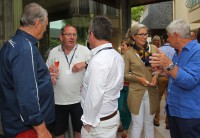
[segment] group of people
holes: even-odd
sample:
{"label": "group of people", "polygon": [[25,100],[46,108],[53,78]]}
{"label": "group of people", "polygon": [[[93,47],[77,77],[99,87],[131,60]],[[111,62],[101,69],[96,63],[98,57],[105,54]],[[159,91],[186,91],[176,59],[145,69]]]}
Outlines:
{"label": "group of people", "polygon": [[[167,96],[166,107],[167,113],[166,124],[166,128],[170,130],[171,137],[174,138],[199,137],[200,133],[200,124],[199,109],[198,111],[200,101],[198,95],[200,95],[199,91],[200,75],[198,72],[199,68],[199,61],[197,61],[197,57],[199,57],[199,43],[190,36],[190,26],[182,20],[174,20],[167,28],[167,34],[162,37],[164,46],[160,47],[160,37],[158,36],[153,37],[153,41],[154,45],[147,43],[148,31],[147,27],[142,24],[137,24],[131,27],[129,31],[130,36],[129,41],[132,40],[132,47],[127,49],[124,55],[125,67],[125,81],[129,81],[129,87],[127,99],[128,105],[128,109],[130,110],[133,124],[131,131],[131,137],[140,138],[143,128],[145,137],[154,138],[154,125],[159,126],[160,101],[165,91],[167,91]],[[121,119],[122,123],[126,122]]]}
{"label": "group of people", "polygon": [[[137,24],[130,28],[127,32],[125,39],[122,40],[121,45],[121,51],[124,56],[125,66],[125,79],[124,86],[121,92],[119,100],[119,109],[122,127],[124,129],[123,132],[119,127],[119,132],[122,131],[121,138],[127,137],[127,131],[129,128],[131,120],[133,120],[133,125],[131,131],[131,136],[140,138],[144,126],[145,128],[145,137],[154,137],[154,126],[159,126],[160,114],[160,102],[163,95],[166,90],[168,82],[168,77],[163,71],[162,73],[152,72],[151,66],[149,63],[149,58],[153,52],[157,52],[158,48],[165,52],[168,57],[172,58],[175,52],[174,48],[171,47],[167,40],[167,34],[162,36],[162,41],[161,43],[161,38],[157,35],[154,36],[152,40],[152,44],[147,44],[148,32],[148,28],[142,24]],[[166,127],[168,130],[169,126],[166,117]],[[154,124],[153,127],[152,120]],[[156,87],[157,84],[158,90]],[[164,45],[161,47],[162,44]]]}
{"label": "group of people", "polygon": [[70,25],[64,26],[61,30],[60,36],[61,44],[50,51],[47,61],[45,63],[37,48],[38,41],[42,38],[48,24],[48,12],[42,7],[35,3],[31,3],[25,6],[23,14],[20,20],[20,26],[17,30],[15,35],[8,40],[3,46],[0,51],[0,104],[1,118],[3,127],[4,135],[9,138],[51,138],[53,134],[57,138],[64,138],[68,125],[70,115],[72,120],[72,124],[75,138],[87,138],[91,137],[114,138],[116,134],[120,121],[118,109],[118,99],[120,95],[120,91],[123,87],[124,75],[124,62],[120,54],[115,50],[110,42],[112,35],[112,23],[106,16],[97,16],[90,22],[88,33],[88,40],[91,52],[87,47],[77,44],[77,32],[76,28]]}
{"label": "group of people", "polygon": [[76,28],[70,25],[66,25],[61,29],[60,38],[61,44],[50,51],[47,61],[45,63],[37,48],[38,41],[42,38],[48,24],[48,13],[44,8],[35,3],[31,3],[25,6],[23,14],[20,20],[20,26],[17,30],[15,35],[6,42],[0,51],[0,103],[1,119],[5,136],[9,138],[51,138],[52,134],[57,138],[64,138],[67,128],[70,114],[75,138],[115,138],[121,120],[124,131],[122,138],[127,137],[127,131],[132,120],[131,138],[141,138],[142,131],[144,128],[144,134],[146,138],[154,138],[154,125],[156,120],[159,123],[155,116],[157,111],[159,115],[159,104],[164,91],[167,89],[167,95],[166,106],[167,116],[170,127],[170,133],[172,138],[198,138],[200,135],[200,72],[199,74],[200,66],[200,44],[195,40],[191,40],[189,25],[182,20],[176,20],[169,24],[167,28],[167,36],[163,36],[164,41],[164,46],[157,48],[155,45],[147,43],[148,29],[144,24],[137,24],[131,27],[128,31],[126,37],[121,44],[121,49],[123,53],[123,57],[115,50],[110,42],[112,35],[112,23],[106,16],[97,16],[91,21],[88,31],[88,39],[90,50],[87,47],[77,44],[77,32]]}

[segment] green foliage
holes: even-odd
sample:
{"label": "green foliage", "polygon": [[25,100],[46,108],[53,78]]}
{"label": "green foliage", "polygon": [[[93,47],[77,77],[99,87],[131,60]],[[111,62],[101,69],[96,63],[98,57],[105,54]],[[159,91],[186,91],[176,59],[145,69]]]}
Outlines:
{"label": "green foliage", "polygon": [[87,36],[88,32],[88,27],[76,27],[78,32],[78,39],[77,40],[79,44],[86,45]]}
{"label": "green foliage", "polygon": [[144,6],[137,6],[139,7],[135,7],[131,8],[131,19],[137,21],[139,21],[141,16],[142,16],[142,15],[144,11]]}
{"label": "green foliage", "polygon": [[51,49],[55,47],[60,44],[60,39],[50,38],[50,45],[49,49]]}

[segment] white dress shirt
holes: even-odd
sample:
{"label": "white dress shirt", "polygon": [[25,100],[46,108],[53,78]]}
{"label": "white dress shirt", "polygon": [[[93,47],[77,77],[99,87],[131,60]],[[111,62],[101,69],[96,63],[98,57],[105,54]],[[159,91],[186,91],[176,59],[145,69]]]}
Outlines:
{"label": "white dress shirt", "polygon": [[84,124],[88,124],[94,126],[92,127],[96,127],[99,123],[101,118],[109,115],[116,111],[118,108],[118,99],[120,95],[120,90],[121,90],[123,86],[124,76],[124,62],[121,56],[116,50],[110,48],[112,48],[111,42],[106,44],[102,45],[92,49],[92,57],[90,61],[84,77],[83,81],[81,104],[83,108],[83,115],[81,119],[82,120]]}

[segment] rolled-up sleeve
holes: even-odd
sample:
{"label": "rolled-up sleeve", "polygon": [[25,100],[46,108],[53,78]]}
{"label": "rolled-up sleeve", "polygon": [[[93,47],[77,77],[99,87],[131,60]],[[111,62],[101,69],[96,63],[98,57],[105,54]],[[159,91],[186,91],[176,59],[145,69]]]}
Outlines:
{"label": "rolled-up sleeve", "polygon": [[179,67],[176,79],[174,80],[174,84],[179,87],[186,90],[190,90],[194,89],[198,84],[199,86],[200,76],[200,72],[199,74],[200,68],[200,62],[199,58],[200,56],[200,52],[199,52],[193,56],[191,56],[190,61],[191,62],[189,62],[183,67]]}

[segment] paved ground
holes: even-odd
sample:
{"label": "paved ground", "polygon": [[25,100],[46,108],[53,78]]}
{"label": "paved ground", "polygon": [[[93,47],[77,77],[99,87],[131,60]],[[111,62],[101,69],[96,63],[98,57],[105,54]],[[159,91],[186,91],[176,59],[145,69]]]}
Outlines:
{"label": "paved ground", "polygon": [[[161,102],[161,112],[160,116],[161,120],[160,121],[160,125],[159,127],[155,127],[155,138],[171,138],[170,135],[169,130],[165,129],[165,121],[164,123],[165,119],[165,115],[164,111],[165,99],[163,95],[163,98]],[[0,122],[0,138],[5,138],[1,135],[2,133],[2,129],[1,124]],[[69,132],[67,136],[66,134],[66,138],[72,138],[73,136],[73,134],[69,134]],[[121,138],[121,134],[119,133],[118,132],[118,137],[116,138]],[[126,138],[131,138],[130,135],[130,129],[128,135],[128,137]],[[141,137],[144,138],[144,136]]]}
{"label": "paved ground", "polygon": [[[171,138],[170,135],[170,134],[169,130],[165,129],[165,113],[164,109],[165,103],[165,97],[163,96],[161,103],[161,107],[160,120],[161,118],[160,122],[160,126],[159,127],[155,127],[154,132],[155,130],[155,138]],[[128,135],[128,137],[126,138],[131,138],[130,135],[130,129]],[[117,138],[121,138],[121,134],[119,133]],[[144,138],[144,136],[141,137]]]}

